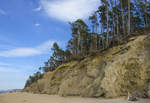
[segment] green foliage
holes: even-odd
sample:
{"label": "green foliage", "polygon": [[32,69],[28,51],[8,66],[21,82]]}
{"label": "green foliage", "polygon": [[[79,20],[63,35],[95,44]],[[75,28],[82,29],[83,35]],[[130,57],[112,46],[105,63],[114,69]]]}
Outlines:
{"label": "green foliage", "polygon": [[53,71],[59,66],[69,60],[70,56],[71,56],[71,52],[68,50],[65,51],[59,48],[58,44],[55,42],[53,45],[52,49],[51,49],[53,52],[52,56],[50,58],[46,63],[45,61],[45,66],[43,67],[42,68],[43,71],[46,72]]}
{"label": "green foliage", "polygon": [[43,76],[44,75],[39,72],[36,72],[33,76],[29,76],[29,78],[26,82],[25,87],[27,87],[31,85],[32,83],[37,82],[37,80],[41,79]]}
{"label": "green foliage", "polygon": [[147,78],[147,83],[150,83],[150,77],[148,80]]}

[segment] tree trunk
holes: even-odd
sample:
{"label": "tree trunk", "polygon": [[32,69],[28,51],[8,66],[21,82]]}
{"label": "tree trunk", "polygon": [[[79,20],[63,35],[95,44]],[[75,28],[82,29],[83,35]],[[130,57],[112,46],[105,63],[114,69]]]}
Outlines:
{"label": "tree trunk", "polygon": [[101,27],[102,25],[102,31],[101,29],[102,33],[102,44],[104,50],[105,47],[104,38],[105,40],[104,35],[104,24],[102,23]]}
{"label": "tree trunk", "polygon": [[[117,16],[116,19],[117,17],[116,23],[117,31],[116,31],[118,38],[117,36],[118,40],[118,45],[120,40],[119,31],[119,17],[117,12]],[[115,0],[115,7],[117,7],[117,0]]]}
{"label": "tree trunk", "polygon": [[130,19],[131,21],[130,16],[130,0],[128,0],[128,35],[130,35]]}
{"label": "tree trunk", "polygon": [[148,27],[148,23],[147,16],[147,0],[145,0],[145,9],[144,7],[145,11],[144,9],[145,17],[145,27]]}
{"label": "tree trunk", "polygon": [[107,12],[106,10],[107,14],[106,12],[107,18],[107,31],[106,44],[106,48],[110,47],[109,46],[109,14],[108,16],[109,11],[108,7],[108,3],[107,1],[106,6]]}
{"label": "tree trunk", "polygon": [[97,28],[98,28],[98,24],[96,23],[96,33],[98,33],[98,29]]}
{"label": "tree trunk", "polygon": [[115,34],[115,28],[116,24],[115,26],[115,20],[113,7],[113,0],[109,1],[111,2],[112,12],[113,17],[112,15],[113,22],[113,26],[112,33],[112,38],[113,42],[112,40],[114,46],[114,42],[115,36],[114,38]]}
{"label": "tree trunk", "polygon": [[122,22],[123,31],[123,35],[125,35],[125,27],[124,18],[123,5],[122,0],[120,0],[121,10]]}

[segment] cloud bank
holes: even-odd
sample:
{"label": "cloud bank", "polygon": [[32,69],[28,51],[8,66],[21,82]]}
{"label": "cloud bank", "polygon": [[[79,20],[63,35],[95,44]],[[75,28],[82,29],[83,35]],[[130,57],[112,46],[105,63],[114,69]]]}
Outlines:
{"label": "cloud bank", "polygon": [[38,46],[31,48],[18,48],[10,50],[5,51],[1,51],[0,53],[0,57],[22,57],[31,56],[43,54],[50,50],[50,49],[55,41],[50,41],[50,40]]}
{"label": "cloud bank", "polygon": [[88,18],[91,13],[97,9],[100,3],[100,0],[41,0],[41,4],[40,4],[48,16],[62,21],[74,21],[78,19],[84,19]]}

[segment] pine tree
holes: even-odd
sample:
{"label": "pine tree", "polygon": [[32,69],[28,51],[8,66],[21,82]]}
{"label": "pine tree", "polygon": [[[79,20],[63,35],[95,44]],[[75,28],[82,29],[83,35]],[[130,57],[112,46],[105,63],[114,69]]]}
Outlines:
{"label": "pine tree", "polygon": [[125,24],[124,17],[123,4],[123,0],[120,0],[121,11],[122,23],[123,35],[125,35]]}
{"label": "pine tree", "polygon": [[82,54],[83,51],[85,51],[85,47],[87,47],[87,42],[86,42],[88,38],[88,34],[87,36],[89,30],[87,25],[83,20],[79,19],[75,21],[76,22],[71,23],[72,31],[72,41],[76,51],[76,55],[81,54]]}
{"label": "pine tree", "polygon": [[105,4],[106,8],[106,12],[107,22],[107,30],[106,43],[106,48],[109,48],[109,4],[107,0],[103,0]]}
{"label": "pine tree", "polygon": [[116,33],[118,41],[118,44],[120,44],[120,40],[119,27],[119,12],[117,4],[117,0],[115,0],[115,8],[114,12],[116,16]]}
{"label": "pine tree", "polygon": [[128,35],[130,35],[130,17],[131,19],[130,14],[130,0],[128,0]]}
{"label": "pine tree", "polygon": [[148,23],[147,12],[147,8],[148,2],[149,1],[145,0],[144,12],[145,20],[145,27],[148,27]]}
{"label": "pine tree", "polygon": [[92,33],[97,33],[98,23],[97,15],[95,11],[89,18],[89,21],[91,21],[92,27]]}
{"label": "pine tree", "polygon": [[106,26],[105,28],[106,24],[106,18],[107,20],[106,13],[106,7],[102,1],[103,5],[99,6],[98,11],[97,11],[99,15],[101,27],[100,30],[101,28],[101,38],[103,38],[102,41],[102,49],[106,48],[105,47],[105,41],[106,37],[105,34],[105,30]]}

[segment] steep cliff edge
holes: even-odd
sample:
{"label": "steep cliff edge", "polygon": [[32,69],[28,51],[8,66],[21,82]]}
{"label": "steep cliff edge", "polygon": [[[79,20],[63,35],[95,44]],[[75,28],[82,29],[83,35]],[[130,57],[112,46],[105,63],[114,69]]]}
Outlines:
{"label": "steep cliff edge", "polygon": [[46,73],[43,78],[34,83],[29,87],[25,87],[24,91],[37,93],[56,94],[57,94],[61,96],[76,96],[97,97],[103,96],[106,97],[113,97],[126,96],[128,93],[139,92],[141,96],[145,96],[146,95],[150,97],[150,36],[146,35],[141,35],[143,36],[137,36],[130,38],[128,43],[118,46],[116,46],[108,50],[98,54],[97,56],[93,57],[88,57],[81,61],[74,61],[64,64],[60,66],[53,72]]}

